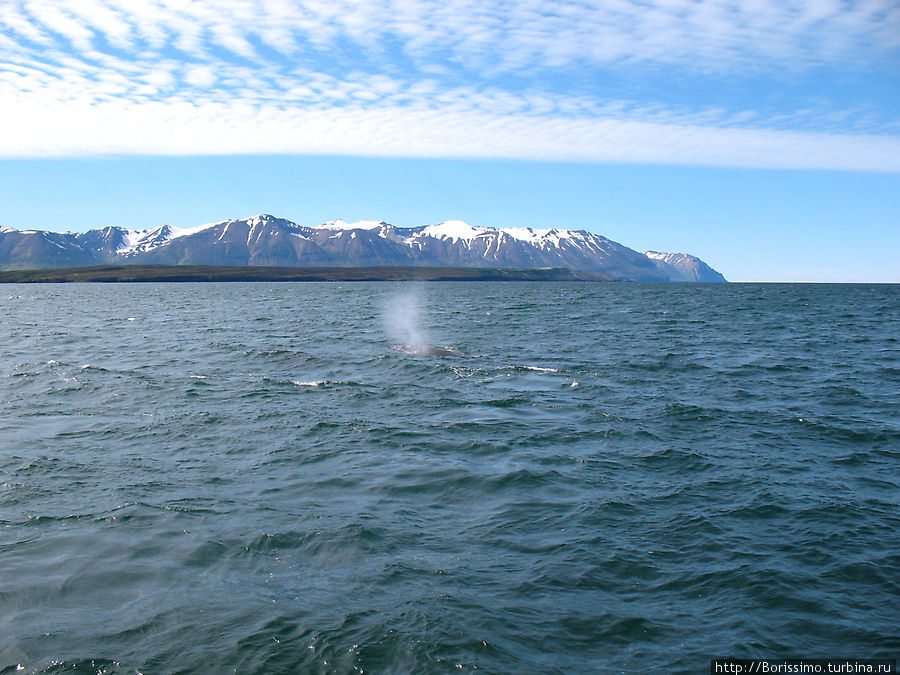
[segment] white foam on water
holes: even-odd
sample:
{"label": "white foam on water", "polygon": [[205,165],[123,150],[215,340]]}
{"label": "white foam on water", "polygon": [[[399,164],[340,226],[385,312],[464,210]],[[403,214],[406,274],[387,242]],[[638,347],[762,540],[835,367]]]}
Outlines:
{"label": "white foam on water", "polygon": [[524,365],[526,366],[519,366],[524,369],[535,372],[554,373],[560,372],[556,368],[552,368],[532,366]]}
{"label": "white foam on water", "polygon": [[322,386],[327,384],[327,381],[323,380],[311,381],[300,381],[292,380],[291,383],[299,387],[309,387],[313,388]]}

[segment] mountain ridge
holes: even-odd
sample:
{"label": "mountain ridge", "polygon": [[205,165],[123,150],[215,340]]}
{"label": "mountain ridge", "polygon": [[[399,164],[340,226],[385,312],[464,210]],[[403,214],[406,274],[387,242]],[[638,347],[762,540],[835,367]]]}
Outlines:
{"label": "mountain ridge", "polygon": [[336,219],[313,228],[267,214],[246,218],[226,220],[190,228],[177,228],[167,224],[141,231],[109,226],[80,233],[68,233],[0,228],[0,269],[47,269],[116,264],[292,267],[345,267],[412,266],[503,268],[565,268],[615,279],[638,281],[725,281],[724,277],[693,255],[677,254],[640,253],[598,234],[572,229],[496,228],[473,226],[458,220],[401,229],[383,221],[362,221],[351,223]]}

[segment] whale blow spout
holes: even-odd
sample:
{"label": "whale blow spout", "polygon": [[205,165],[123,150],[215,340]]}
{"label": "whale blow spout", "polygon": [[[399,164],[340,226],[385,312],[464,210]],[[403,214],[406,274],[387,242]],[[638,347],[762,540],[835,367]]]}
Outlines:
{"label": "whale blow spout", "polygon": [[403,345],[405,350],[416,351],[426,349],[430,341],[428,333],[423,327],[423,292],[420,287],[415,286],[402,293],[393,296],[387,299],[384,309],[383,319],[386,332],[390,339],[396,344]]}

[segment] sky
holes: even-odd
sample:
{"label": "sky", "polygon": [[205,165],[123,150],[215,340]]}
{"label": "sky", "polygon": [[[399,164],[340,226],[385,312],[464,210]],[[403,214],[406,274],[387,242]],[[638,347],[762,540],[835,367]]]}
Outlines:
{"label": "sky", "polygon": [[900,3],[895,0],[477,0],[1,0],[0,13],[0,226],[65,231],[115,225],[138,229],[167,223],[184,227],[267,212],[311,227],[335,218],[384,220],[402,228],[460,218],[474,225],[587,229],[634,248],[693,253],[735,281],[900,281]]}

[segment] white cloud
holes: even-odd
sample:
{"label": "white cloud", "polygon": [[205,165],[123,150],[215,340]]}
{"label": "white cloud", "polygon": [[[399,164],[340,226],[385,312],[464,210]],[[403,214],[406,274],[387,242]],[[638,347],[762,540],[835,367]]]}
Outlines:
{"label": "white cloud", "polygon": [[212,67],[196,65],[187,67],[184,71],[183,78],[185,82],[193,87],[204,88],[208,87],[214,84],[218,79]]}
{"label": "white cloud", "polygon": [[[108,42],[116,47],[126,49],[132,45],[132,27],[125,19],[122,14],[109,6],[102,0],[81,0],[76,4],[69,5],[73,18],[85,26],[89,26],[95,31],[103,36]],[[38,12],[43,11],[34,7],[32,11]]]}
{"label": "white cloud", "polygon": [[0,110],[0,127],[17,131],[0,139],[0,157],[118,154],[200,154],[293,153],[475,158],[498,157],[543,160],[626,162],[726,166],[900,171],[900,138],[871,135],[845,135],[683,125],[612,119],[506,115],[475,111],[456,105],[443,110],[388,106],[374,108],[352,105],[340,108],[292,109],[275,106],[181,100],[142,103],[116,101],[71,103],[63,110],[34,95],[27,105]]}
{"label": "white cloud", "polygon": [[[609,0],[599,3],[570,0],[308,0],[300,4],[287,0],[26,0],[0,4],[0,124],[17,132],[0,136],[0,157],[121,153],[184,153],[301,152],[680,163],[749,166],[835,168],[897,171],[895,123],[862,106],[817,106],[775,114],[705,103],[689,108],[599,96],[602,86],[567,89],[558,82],[601,78],[600,69],[636,63],[683,72],[802,69],[825,63],[874,63],[880,58],[895,58],[900,42],[900,7],[892,0],[863,0],[849,4],[831,0],[640,0]],[[487,80],[502,75],[507,88]]]}
{"label": "white cloud", "polygon": [[70,42],[77,49],[89,49],[94,32],[87,28],[85,23],[72,16],[55,3],[38,0],[34,0],[29,4],[34,17],[39,16],[44,32],[50,32],[58,34]]}
{"label": "white cloud", "polygon": [[625,61],[676,63],[697,69],[726,68],[748,64],[748,57],[767,61],[762,67],[779,67],[778,62],[789,58],[793,67],[817,64],[824,60],[876,58],[877,52],[900,47],[900,6],[892,0],[839,3],[832,0],[779,1],[771,0],[658,0],[651,2],[608,0],[602,3],[523,0],[514,3],[464,0],[335,0],[298,4],[276,0],[26,0],[21,3],[5,3],[0,12],[0,25],[30,40],[45,40],[48,32],[60,35],[85,49],[97,32],[118,47],[128,47],[140,35],[158,49],[167,38],[190,53],[201,53],[212,44],[248,58],[256,56],[248,38],[260,39],[277,51],[294,52],[299,44],[318,44],[333,47],[349,41],[370,49],[388,39],[398,40],[408,55],[426,64],[445,51],[451,60],[472,67],[556,67],[585,62],[596,64]]}

